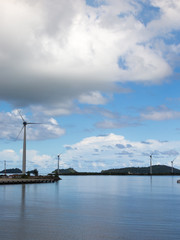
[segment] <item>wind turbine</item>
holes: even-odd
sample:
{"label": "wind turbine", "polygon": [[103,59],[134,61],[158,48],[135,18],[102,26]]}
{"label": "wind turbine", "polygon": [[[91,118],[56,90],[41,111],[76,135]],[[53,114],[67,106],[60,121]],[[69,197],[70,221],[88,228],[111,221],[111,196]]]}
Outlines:
{"label": "wind turbine", "polygon": [[23,152],[22,167],[22,174],[26,174],[26,126],[30,124],[41,124],[39,123],[34,123],[25,121],[20,112],[19,113],[19,114],[23,122],[23,126],[19,133],[18,137],[16,138],[18,138],[23,129],[24,129],[24,133],[23,144]]}
{"label": "wind turbine", "polygon": [[57,172],[59,176],[59,163],[61,154],[59,154],[57,155],[58,159],[58,169],[57,167],[58,171]]}
{"label": "wind turbine", "polygon": [[152,175],[152,154],[150,154],[150,175]]}
{"label": "wind turbine", "polygon": [[7,164],[8,160],[2,160],[4,161],[0,161],[1,162],[5,163],[4,164],[4,170],[1,172],[4,172],[4,176],[6,176],[7,170]]}
{"label": "wind turbine", "polygon": [[6,177],[6,160],[4,160],[4,166],[5,174],[4,174]]}
{"label": "wind turbine", "polygon": [[174,160],[177,158],[174,158],[171,162],[171,172],[173,175],[173,166]]}

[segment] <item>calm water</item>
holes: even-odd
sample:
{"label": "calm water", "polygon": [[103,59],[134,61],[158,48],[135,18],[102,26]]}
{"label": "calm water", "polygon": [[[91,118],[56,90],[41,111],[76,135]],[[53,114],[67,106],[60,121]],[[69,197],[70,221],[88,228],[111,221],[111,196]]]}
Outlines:
{"label": "calm water", "polygon": [[43,184],[13,185],[0,186],[0,239],[3,240],[90,240],[121,240],[136,239],[141,240],[169,240],[180,239],[180,184],[176,183],[180,177],[165,177],[121,176],[62,176],[63,180],[56,183]]}

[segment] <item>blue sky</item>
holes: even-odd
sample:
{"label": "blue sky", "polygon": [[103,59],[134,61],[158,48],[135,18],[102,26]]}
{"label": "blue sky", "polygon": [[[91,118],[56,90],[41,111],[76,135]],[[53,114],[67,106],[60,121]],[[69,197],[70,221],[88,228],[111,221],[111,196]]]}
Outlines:
{"label": "blue sky", "polygon": [[2,170],[6,159],[8,168],[15,167],[22,167],[22,134],[15,140],[23,126],[19,111],[27,121],[43,123],[39,125],[27,125],[27,170],[38,169],[41,174],[53,171],[57,166],[57,155],[61,152],[60,168],[72,167],[79,171],[100,171],[104,169],[132,166],[149,166],[149,155],[153,153],[153,164],[163,164],[170,165],[173,158],[175,167],[180,168],[180,97],[179,93],[180,85],[179,81],[180,39],[180,3],[175,0],[103,0],[74,0],[54,0],[20,1],[11,0],[0,2],[0,12],[2,19],[0,26],[0,147],[0,165]]}

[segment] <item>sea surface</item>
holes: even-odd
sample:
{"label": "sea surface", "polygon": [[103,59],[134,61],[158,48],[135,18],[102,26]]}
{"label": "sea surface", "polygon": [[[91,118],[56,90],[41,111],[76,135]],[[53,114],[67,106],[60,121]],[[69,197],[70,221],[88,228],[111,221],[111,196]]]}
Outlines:
{"label": "sea surface", "polygon": [[3,240],[129,240],[133,239],[140,240],[180,240],[180,184],[177,184],[178,176],[77,176],[62,176],[62,180],[57,183],[32,184],[20,185],[0,185],[0,239]]}

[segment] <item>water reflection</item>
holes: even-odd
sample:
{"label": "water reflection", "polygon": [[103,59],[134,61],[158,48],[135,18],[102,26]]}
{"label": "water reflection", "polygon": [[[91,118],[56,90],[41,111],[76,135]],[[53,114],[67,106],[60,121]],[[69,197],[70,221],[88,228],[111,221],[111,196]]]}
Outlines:
{"label": "water reflection", "polygon": [[21,210],[21,215],[20,213],[21,218],[24,218],[25,210],[25,199],[26,189],[26,185],[24,184],[22,184],[21,191],[21,202],[20,206]]}
{"label": "water reflection", "polygon": [[1,223],[0,228],[0,239],[13,240],[30,240],[34,239],[43,240],[47,240],[51,239],[56,240],[93,240],[102,240],[109,239],[113,240],[122,239],[128,240],[135,239],[142,240],[161,239],[159,240],[179,239],[180,231],[179,226],[180,218],[179,214],[180,210],[179,202],[180,186],[176,182],[178,177],[145,176],[110,176],[106,177],[88,176],[77,177],[67,176],[60,182],[51,184],[37,184],[5,186],[0,186],[1,209],[0,219]]}
{"label": "water reflection", "polygon": [[152,178],[153,176],[151,174],[150,179],[150,187],[152,193]]}

